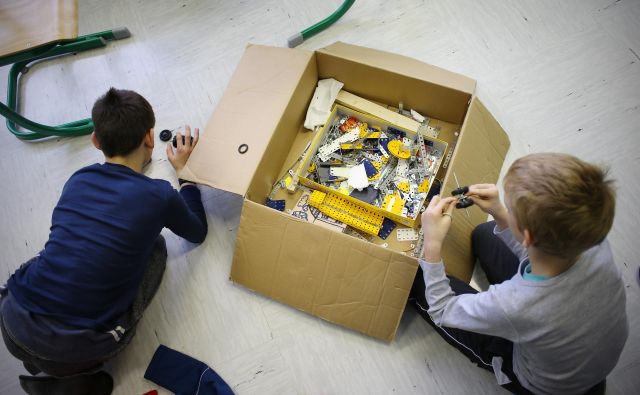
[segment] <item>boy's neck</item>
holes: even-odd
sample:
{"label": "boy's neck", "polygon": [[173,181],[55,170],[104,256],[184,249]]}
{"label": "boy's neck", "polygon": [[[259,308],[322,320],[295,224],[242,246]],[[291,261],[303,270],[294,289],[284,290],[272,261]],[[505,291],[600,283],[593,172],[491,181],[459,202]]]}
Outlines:
{"label": "boy's neck", "polygon": [[563,273],[574,265],[577,261],[579,257],[569,258],[564,258],[547,254],[534,247],[529,247],[528,250],[529,259],[531,264],[531,273],[536,275],[548,277],[553,277]]}
{"label": "boy's neck", "polygon": [[122,156],[105,157],[105,162],[113,164],[117,164],[125,166],[131,169],[136,172],[141,173],[145,163],[144,151],[138,149],[129,154],[130,155]]}

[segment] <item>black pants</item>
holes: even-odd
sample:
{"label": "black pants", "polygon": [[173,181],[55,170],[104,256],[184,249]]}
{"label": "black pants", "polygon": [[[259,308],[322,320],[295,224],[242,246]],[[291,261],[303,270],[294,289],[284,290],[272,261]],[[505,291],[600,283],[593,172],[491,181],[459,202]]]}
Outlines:
{"label": "black pants", "polygon": [[[485,335],[454,328],[440,327],[433,322],[427,312],[428,306],[425,295],[425,285],[422,271],[419,267],[411,292],[410,300],[420,314],[436,331],[442,338],[461,352],[480,367],[493,372],[492,361],[494,357],[501,357],[503,361],[501,370],[512,382],[502,386],[506,389],[517,394],[531,394],[531,392],[521,386],[512,370],[512,359],[513,343],[503,338]],[[488,279],[491,284],[497,284],[509,279],[518,271],[519,262],[517,258],[499,238],[492,233],[496,222],[490,222],[479,225],[472,233],[472,246],[473,254],[478,260]],[[449,277],[451,288],[455,294],[479,293],[478,291],[466,283],[454,277]]]}
{"label": "black pants", "polygon": [[[149,261],[147,262],[141,285],[130,309],[124,313],[119,321],[127,330],[120,340],[114,343],[113,350],[101,357],[90,361],[68,362],[61,362],[54,359],[44,358],[38,355],[37,350],[33,350],[29,347],[16,342],[5,327],[4,319],[0,318],[0,327],[3,339],[8,351],[15,357],[23,362],[26,369],[33,374],[43,372],[52,376],[63,377],[92,373],[102,368],[104,362],[112,358],[128,345],[135,334],[136,326],[159,287],[166,267],[167,252],[164,238],[160,235],[155,241]],[[60,343],[74,343],[78,339],[60,339]],[[113,336],[110,334],[100,333],[95,336]]]}

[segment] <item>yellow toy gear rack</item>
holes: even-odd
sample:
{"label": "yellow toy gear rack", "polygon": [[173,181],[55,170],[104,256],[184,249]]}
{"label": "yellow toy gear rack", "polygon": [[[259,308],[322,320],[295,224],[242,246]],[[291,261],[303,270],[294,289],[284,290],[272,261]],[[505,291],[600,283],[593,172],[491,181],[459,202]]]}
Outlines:
{"label": "yellow toy gear rack", "polygon": [[354,228],[371,235],[378,236],[385,239],[396,226],[394,222],[373,211],[345,199],[337,194],[313,191],[309,200],[309,204],[317,209],[324,214],[330,217],[338,220]]}

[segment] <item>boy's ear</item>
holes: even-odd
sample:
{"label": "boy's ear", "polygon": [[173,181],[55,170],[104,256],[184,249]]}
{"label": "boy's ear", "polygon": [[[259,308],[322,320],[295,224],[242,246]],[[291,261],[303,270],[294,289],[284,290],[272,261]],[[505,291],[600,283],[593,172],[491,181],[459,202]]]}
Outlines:
{"label": "boy's ear", "polygon": [[154,130],[152,127],[145,135],[143,142],[144,142],[145,146],[149,148],[153,148],[154,146],[155,141],[154,140]]}
{"label": "boy's ear", "polygon": [[92,144],[99,150],[101,150],[101,147],[96,135],[95,132],[92,132],[91,137]]}
{"label": "boy's ear", "polygon": [[534,244],[534,240],[533,236],[529,230],[528,229],[524,229],[523,234],[523,239],[522,243],[525,248],[526,248],[533,245]]}

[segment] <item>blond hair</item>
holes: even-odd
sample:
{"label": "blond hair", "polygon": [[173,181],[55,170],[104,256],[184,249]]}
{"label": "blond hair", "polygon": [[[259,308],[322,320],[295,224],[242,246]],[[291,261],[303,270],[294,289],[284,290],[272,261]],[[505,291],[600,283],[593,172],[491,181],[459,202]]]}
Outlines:
{"label": "blond hair", "polygon": [[504,179],[505,199],[520,231],[526,229],[532,234],[535,246],[545,253],[566,258],[573,258],[589,248],[602,242],[612,227],[615,210],[615,192],[612,179],[608,178],[608,170],[588,163],[568,154],[554,153],[538,153],[528,155],[515,161],[509,169]]}

